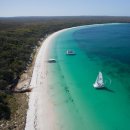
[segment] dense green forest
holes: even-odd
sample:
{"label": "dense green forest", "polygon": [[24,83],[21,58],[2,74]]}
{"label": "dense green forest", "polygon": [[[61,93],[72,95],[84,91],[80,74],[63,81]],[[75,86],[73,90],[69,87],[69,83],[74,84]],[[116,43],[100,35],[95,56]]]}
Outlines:
{"label": "dense green forest", "polygon": [[17,104],[14,104],[16,99],[13,97],[13,93],[11,91],[12,87],[14,87],[17,83],[21,74],[26,70],[28,65],[32,62],[32,58],[31,55],[34,51],[37,45],[38,46],[39,46],[38,41],[46,36],[46,34],[50,34],[61,29],[75,26],[91,24],[100,23],[122,22],[130,22],[130,17],[89,17],[83,16],[81,17],[24,17],[4,18],[0,18],[0,119],[9,119],[11,114],[12,109],[9,109],[13,106],[9,104],[11,101],[14,106]]}

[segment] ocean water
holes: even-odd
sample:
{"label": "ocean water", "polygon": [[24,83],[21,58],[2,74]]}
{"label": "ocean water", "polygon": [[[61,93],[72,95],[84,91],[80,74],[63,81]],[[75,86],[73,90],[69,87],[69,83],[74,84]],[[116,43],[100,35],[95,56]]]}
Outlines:
{"label": "ocean water", "polygon": [[[48,68],[47,72],[48,76],[48,85],[49,89],[48,93],[54,105],[55,112],[57,116],[57,124],[60,128],[60,130],[130,130],[130,24],[123,23],[121,24],[108,24],[85,26],[79,27],[67,30],[61,33],[54,39],[53,39],[48,58],[55,58],[57,62],[52,64],[48,64]],[[103,74],[105,85],[105,89],[98,90],[93,88],[93,83],[95,82],[97,75],[100,70]],[[75,51],[77,55],[71,56],[66,55],[66,49],[71,49]]]}

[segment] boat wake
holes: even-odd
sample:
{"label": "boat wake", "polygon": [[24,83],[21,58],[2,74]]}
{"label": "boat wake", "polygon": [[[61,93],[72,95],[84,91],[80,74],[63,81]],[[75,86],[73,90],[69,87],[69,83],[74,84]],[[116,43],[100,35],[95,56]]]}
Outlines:
{"label": "boat wake", "polygon": [[105,86],[109,87],[111,85],[112,81],[109,77],[106,77],[105,80],[104,85],[105,83]]}

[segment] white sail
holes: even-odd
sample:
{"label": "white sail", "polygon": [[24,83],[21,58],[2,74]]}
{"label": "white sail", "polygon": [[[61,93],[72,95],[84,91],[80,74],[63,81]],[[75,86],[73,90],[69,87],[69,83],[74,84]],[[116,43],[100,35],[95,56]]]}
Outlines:
{"label": "white sail", "polygon": [[100,71],[95,82],[93,85],[95,88],[100,88],[104,87],[103,77],[101,72]]}

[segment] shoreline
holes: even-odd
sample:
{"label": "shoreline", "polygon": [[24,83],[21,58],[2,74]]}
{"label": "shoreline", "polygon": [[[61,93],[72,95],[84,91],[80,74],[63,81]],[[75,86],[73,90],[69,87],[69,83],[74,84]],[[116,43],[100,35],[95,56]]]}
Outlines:
{"label": "shoreline", "polygon": [[[69,29],[64,29],[56,32],[52,34],[44,40],[38,53],[34,67],[34,68],[31,81],[30,84],[30,88],[32,88],[32,92],[30,93],[29,94],[29,98],[27,114],[26,119],[25,130],[34,130],[39,129],[54,130],[58,130],[58,126],[56,126],[56,116],[53,110],[53,105],[49,96],[47,92],[48,91],[46,77],[46,62],[48,54],[47,53],[49,49],[49,45],[50,45],[52,40],[59,34],[64,31],[70,29],[68,28]],[[43,100],[40,99],[42,98]]]}

